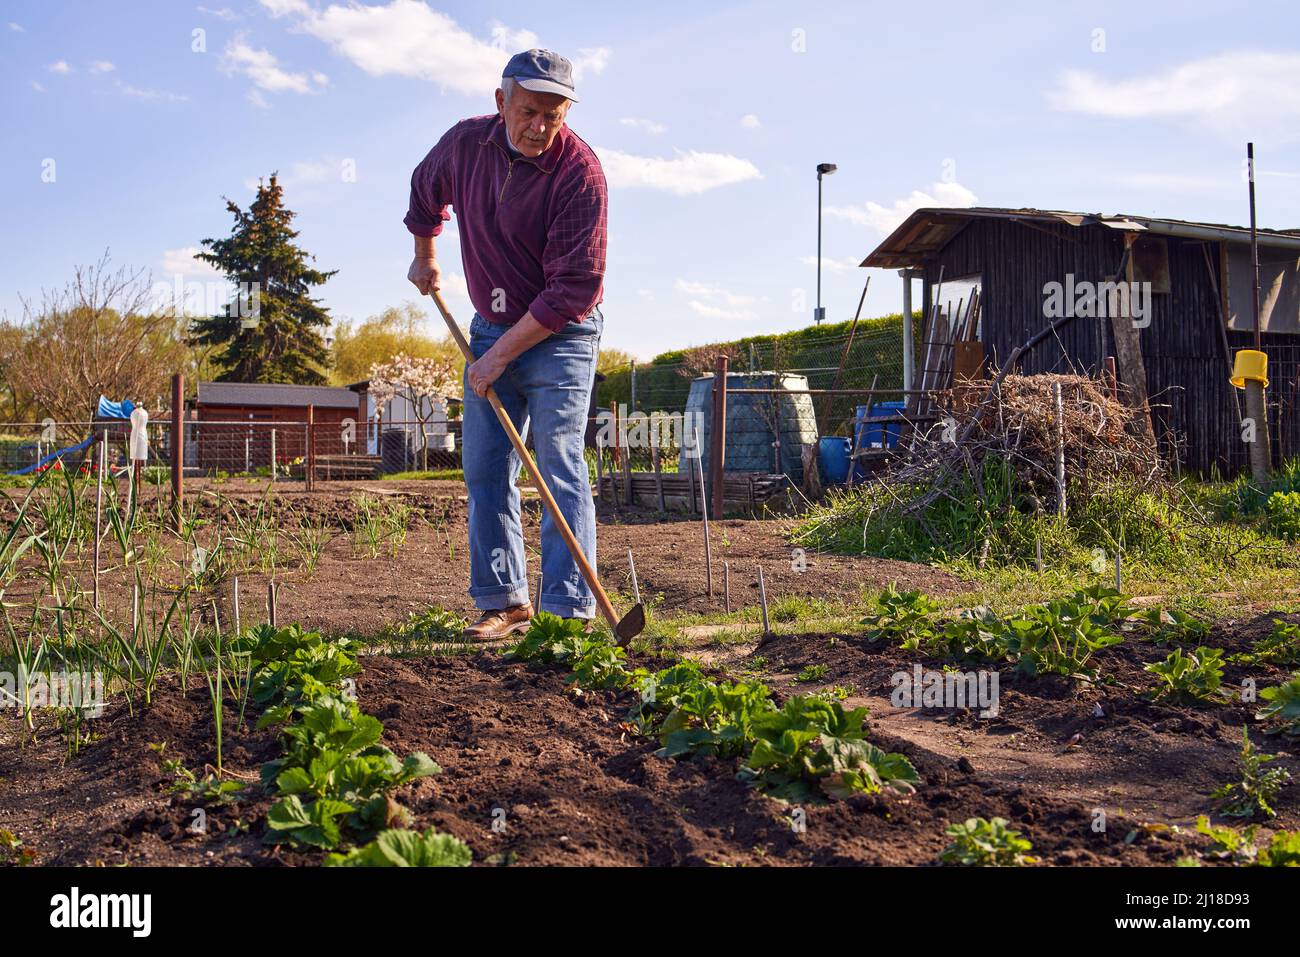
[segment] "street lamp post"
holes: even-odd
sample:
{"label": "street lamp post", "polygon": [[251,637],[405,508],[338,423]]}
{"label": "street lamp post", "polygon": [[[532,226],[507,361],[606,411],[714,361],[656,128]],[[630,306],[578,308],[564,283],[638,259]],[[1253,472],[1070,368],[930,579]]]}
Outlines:
{"label": "street lamp post", "polygon": [[819,324],[825,317],[824,309],[821,304],[821,278],[822,216],[822,182],[823,176],[833,174],[837,168],[837,164],[827,163],[817,164],[818,198],[818,225],[817,248],[817,302],[814,315],[815,324]]}

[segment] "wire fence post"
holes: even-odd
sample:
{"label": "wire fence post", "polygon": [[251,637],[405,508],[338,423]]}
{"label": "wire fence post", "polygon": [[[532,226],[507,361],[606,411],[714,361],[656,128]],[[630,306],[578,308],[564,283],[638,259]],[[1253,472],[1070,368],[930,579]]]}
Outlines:
{"label": "wire fence post", "polygon": [[717,521],[722,518],[724,503],[724,479],[726,427],[727,384],[729,361],[727,355],[718,355],[715,361],[715,378],[713,392],[710,477],[712,486],[713,516]]}
{"label": "wire fence post", "polygon": [[315,452],[314,405],[308,405],[307,412],[306,439],[304,453],[305,483],[307,491],[314,491],[315,481]]}
{"label": "wire fence post", "polygon": [[184,376],[178,373],[172,376],[171,400],[172,408],[171,437],[171,478],[174,518],[177,534],[181,534],[183,529],[184,463],[185,459],[184,438],[185,417],[183,396],[184,392]]}
{"label": "wire fence post", "polygon": [[276,444],[276,430],[273,426],[270,431],[270,449],[271,471],[271,482],[275,484],[278,468],[277,464],[278,462]]}

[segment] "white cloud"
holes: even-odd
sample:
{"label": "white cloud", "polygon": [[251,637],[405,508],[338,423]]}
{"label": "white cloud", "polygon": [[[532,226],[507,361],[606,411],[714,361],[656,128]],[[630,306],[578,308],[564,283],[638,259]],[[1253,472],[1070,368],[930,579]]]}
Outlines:
{"label": "white cloud", "polygon": [[11,21],[7,24],[11,31],[22,33],[27,31],[19,24],[15,22]]}
{"label": "white cloud", "polygon": [[262,93],[257,88],[250,88],[246,94],[246,98],[251,105],[258,109],[270,109],[271,105]]}
{"label": "white cloud", "polygon": [[762,177],[761,173],[750,161],[727,154],[677,150],[677,156],[672,159],[634,155],[611,149],[596,147],[610,185],[616,188],[648,188],[666,191],[681,196],[698,194],[715,188]]}
{"label": "white cloud", "polygon": [[161,272],[169,277],[177,276],[193,279],[208,279],[223,278],[221,273],[208,263],[194,258],[195,255],[203,250],[196,246],[190,246],[165,251],[161,260]]}
{"label": "white cloud", "polygon": [[229,73],[247,76],[261,90],[271,93],[291,92],[302,94],[316,92],[314,85],[321,86],[328,81],[324,74],[317,73],[310,79],[306,73],[288,72],[280,67],[276,56],[265,49],[255,49],[242,39],[236,39],[226,46],[222,60],[222,68]]}
{"label": "white cloud", "polygon": [[[821,262],[823,271],[831,273],[842,273],[859,267],[860,260],[852,258],[831,258],[823,256]],[[815,255],[800,256],[800,262],[806,265],[816,267],[818,260]]]}
{"label": "white cloud", "polygon": [[197,11],[222,20],[229,21],[241,20],[241,16],[230,9],[225,7],[213,9],[202,6],[197,6]]}
{"label": "white cloud", "polygon": [[742,306],[751,304],[755,302],[755,297],[732,292],[719,285],[687,280],[679,278],[674,281],[674,290],[684,294],[716,302],[721,302],[729,306]]}
{"label": "white cloud", "polygon": [[119,82],[117,87],[123,95],[146,100],[158,100],[170,102],[187,102],[189,97],[171,92],[144,88],[139,88]]}
{"label": "white cloud", "polygon": [[68,74],[72,72],[72,68],[65,60],[57,60],[46,68],[51,72],[58,74]]}
{"label": "white cloud", "polygon": [[895,228],[915,210],[928,207],[969,207],[976,204],[977,198],[973,192],[956,182],[935,182],[931,188],[932,192],[914,190],[909,196],[896,200],[887,207],[869,200],[862,206],[841,207],[828,205],[825,210],[827,215],[847,220],[852,223],[871,227],[882,233],[888,233]]}
{"label": "white cloud", "polygon": [[[277,178],[279,184],[285,189],[327,183],[343,183],[343,169],[342,160],[327,157],[319,160],[294,162],[287,170],[280,170]],[[244,181],[244,186],[251,191],[258,187],[258,177],[252,177]]]}
{"label": "white cloud", "polygon": [[601,74],[607,66],[612,52],[603,46],[597,48],[579,48],[575,57],[571,61],[573,68],[575,82],[580,81],[590,74]]}
{"label": "white cloud", "polygon": [[263,7],[267,9],[271,16],[277,18],[292,14],[302,15],[311,13],[311,6],[304,0],[260,0]]}
{"label": "white cloud", "polygon": [[643,130],[655,135],[659,135],[667,131],[667,127],[660,123],[643,118],[637,117],[624,117],[619,120],[621,125]]}
{"label": "white cloud", "polygon": [[1187,121],[1225,135],[1253,134],[1292,138],[1300,109],[1300,53],[1240,52],[1205,57],[1148,74],[1113,81],[1090,71],[1072,70],[1062,73],[1055,88],[1048,93],[1049,104],[1058,110],[1124,119],[1166,119]]}
{"label": "white cloud", "polygon": [[746,114],[740,118],[739,124],[742,128],[752,130],[760,129],[762,125],[758,117],[754,114]]}
{"label": "white cloud", "polygon": [[[479,39],[449,16],[418,0],[392,0],[384,5],[332,4],[318,11],[302,0],[260,0],[273,16],[297,15],[300,30],[328,44],[335,52],[373,76],[397,75],[426,80],[459,94],[489,96],[498,86],[502,70],[513,52],[542,45],[536,33],[494,22],[490,28],[490,39]],[[612,54],[607,47],[580,48],[572,59],[576,80],[604,71]]]}
{"label": "white cloud", "polygon": [[750,310],[727,309],[691,299],[687,304],[690,309],[698,315],[704,318],[741,321],[756,319],[756,314]]}
{"label": "white cloud", "polygon": [[673,290],[691,297],[687,302],[688,309],[703,318],[727,320],[750,320],[757,317],[756,313],[748,307],[757,301],[754,296],[734,292],[716,284],[677,278],[674,283]]}
{"label": "white cloud", "polygon": [[45,88],[38,81],[32,80],[30,82],[33,90],[39,93],[45,93]]}
{"label": "white cloud", "polygon": [[96,74],[108,73],[114,71],[116,68],[112,62],[104,60],[97,60],[90,63],[90,72]]}

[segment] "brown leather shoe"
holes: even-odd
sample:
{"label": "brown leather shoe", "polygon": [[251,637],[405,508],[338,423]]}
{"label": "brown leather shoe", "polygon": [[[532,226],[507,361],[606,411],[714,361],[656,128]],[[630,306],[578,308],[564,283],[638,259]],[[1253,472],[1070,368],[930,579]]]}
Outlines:
{"label": "brown leather shoe", "polygon": [[534,613],[530,602],[504,609],[487,611],[474,623],[464,630],[463,637],[468,640],[486,642],[501,640],[519,632],[527,631]]}

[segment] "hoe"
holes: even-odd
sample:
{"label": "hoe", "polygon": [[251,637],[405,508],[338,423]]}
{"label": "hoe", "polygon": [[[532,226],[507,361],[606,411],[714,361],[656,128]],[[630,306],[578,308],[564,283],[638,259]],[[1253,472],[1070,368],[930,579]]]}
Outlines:
{"label": "hoe", "polygon": [[[536,479],[538,491],[558,530],[596,598],[600,610],[611,626],[617,644],[622,647],[645,628],[645,615],[643,605],[638,603],[621,620],[600,583],[595,570],[584,554],[517,430],[493,389],[488,388],[486,395],[502,427],[523,463]],[[439,292],[435,290],[430,294],[467,362],[472,364],[476,358],[462,332],[449,311]]]}

